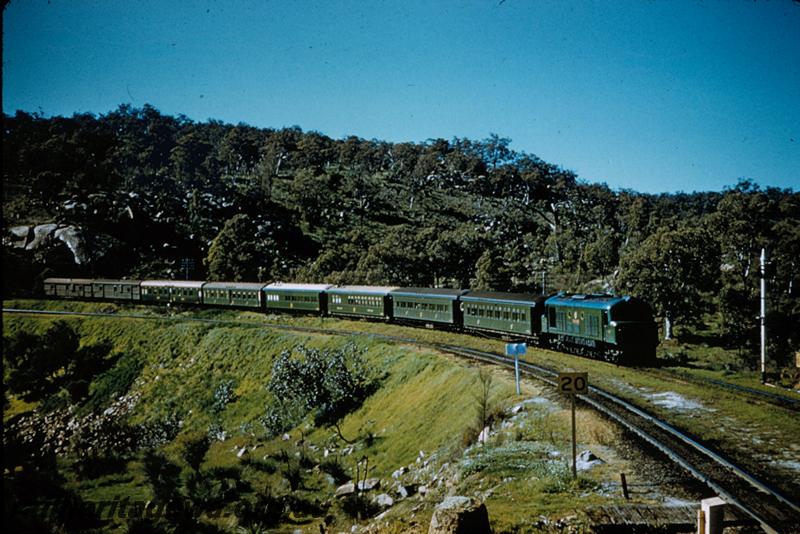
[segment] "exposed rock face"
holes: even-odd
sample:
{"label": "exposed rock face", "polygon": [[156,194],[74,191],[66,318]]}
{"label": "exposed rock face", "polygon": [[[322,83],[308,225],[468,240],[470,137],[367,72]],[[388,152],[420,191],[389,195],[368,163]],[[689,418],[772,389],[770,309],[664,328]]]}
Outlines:
{"label": "exposed rock face", "polygon": [[33,250],[40,247],[53,237],[55,232],[58,228],[58,225],[54,223],[50,223],[37,226],[33,228],[34,238],[25,246],[26,250]]}
{"label": "exposed rock face", "polygon": [[428,532],[430,534],[444,534],[491,533],[491,528],[489,523],[488,512],[484,504],[479,502],[472,498],[463,496],[446,497],[436,508],[432,517]]}
{"label": "exposed rock face", "polygon": [[10,228],[3,240],[4,245],[27,250],[35,250],[57,240],[62,242],[69,248],[73,255],[75,263],[80,265],[86,263],[88,259],[85,250],[84,241],[79,227],[68,225],[61,225],[54,223],[47,223],[35,226],[18,226]]}
{"label": "exposed rock face", "polygon": [[69,227],[59,228],[53,232],[54,237],[64,242],[73,254],[76,264],[84,264],[87,260],[84,248],[84,242],[79,229],[73,226],[67,226]]}

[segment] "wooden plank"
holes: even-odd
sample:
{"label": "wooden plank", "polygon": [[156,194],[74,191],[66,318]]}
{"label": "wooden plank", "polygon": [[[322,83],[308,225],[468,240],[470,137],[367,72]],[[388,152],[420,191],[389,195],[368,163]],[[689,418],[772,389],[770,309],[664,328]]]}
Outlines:
{"label": "wooden plank", "polygon": [[587,514],[595,526],[611,526],[618,525],[652,527],[663,527],[679,526],[683,529],[695,526],[697,507],[691,506],[670,507],[641,505],[618,506],[614,505],[607,505],[587,511]]}

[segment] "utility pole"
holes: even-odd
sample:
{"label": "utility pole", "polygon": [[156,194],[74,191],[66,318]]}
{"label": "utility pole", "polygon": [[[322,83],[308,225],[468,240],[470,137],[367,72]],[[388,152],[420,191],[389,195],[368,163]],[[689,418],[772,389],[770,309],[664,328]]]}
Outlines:
{"label": "utility pole", "polygon": [[190,271],[194,271],[195,265],[195,260],[191,258],[181,258],[181,266],[184,272],[185,280],[188,280]]}
{"label": "utility pole", "polygon": [[765,368],[766,352],[766,267],[766,249],[762,247],[760,259],[761,294],[760,299],[760,321],[761,343],[761,380],[762,384],[766,384],[766,372]]}

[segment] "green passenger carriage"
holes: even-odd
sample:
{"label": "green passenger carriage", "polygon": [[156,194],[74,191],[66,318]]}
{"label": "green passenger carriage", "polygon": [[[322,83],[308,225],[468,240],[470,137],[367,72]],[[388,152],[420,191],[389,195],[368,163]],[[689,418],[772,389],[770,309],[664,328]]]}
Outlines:
{"label": "green passenger carriage", "polygon": [[545,297],[540,295],[482,291],[472,291],[461,297],[463,313],[463,323],[466,330],[486,330],[513,335],[537,337],[541,330],[541,318],[544,308]]}
{"label": "green passenger carriage", "polygon": [[421,322],[426,324],[459,325],[461,317],[461,309],[458,303],[458,298],[467,292],[466,290],[441,288],[427,288],[412,287],[408,288],[398,288],[391,291],[392,313],[395,320]]}
{"label": "green passenger carriage", "polygon": [[328,311],[331,316],[347,316],[381,318],[387,319],[391,318],[390,292],[397,287],[373,286],[339,286],[326,289]]}
{"label": "green passenger carriage", "polygon": [[167,280],[155,280],[151,281],[142,281],[140,288],[141,300],[144,302],[169,303],[170,299],[170,287],[171,281]]}
{"label": "green passenger carriage", "polygon": [[93,280],[93,297],[106,300],[140,300],[140,287],[141,281],[129,280],[121,280],[102,279],[98,280]]}
{"label": "green passenger carriage", "polygon": [[93,280],[85,279],[59,278],[48,278],[43,281],[45,295],[62,298],[93,298],[92,288]]}
{"label": "green passenger carriage", "polygon": [[326,307],[325,291],[332,286],[324,284],[309,284],[276,282],[263,287],[262,291],[266,310],[284,311],[288,310],[307,311],[325,313]]}
{"label": "green passenger carriage", "polygon": [[209,305],[214,305],[244,308],[261,309],[263,296],[261,291],[265,284],[261,283],[233,282],[207,282],[202,287],[203,303]]}
{"label": "green passenger carriage", "polygon": [[156,280],[158,281],[143,281],[141,284],[141,301],[146,302],[192,304],[202,304],[202,287],[205,281]]}

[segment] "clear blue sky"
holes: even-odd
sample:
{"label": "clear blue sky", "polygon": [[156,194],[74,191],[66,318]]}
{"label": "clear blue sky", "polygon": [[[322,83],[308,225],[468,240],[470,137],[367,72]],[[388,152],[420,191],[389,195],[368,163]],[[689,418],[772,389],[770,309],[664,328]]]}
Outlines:
{"label": "clear blue sky", "polygon": [[107,113],[122,103],[151,104],[165,113],[273,128],[295,125],[337,138],[349,135],[393,141],[423,141],[436,137],[483,139],[493,132],[512,139],[512,147],[577,172],[581,179],[646,192],[720,190],[745,176],[762,185],[800,189],[800,3],[789,0],[757,1],[567,1],[522,0],[460,1],[429,0],[367,1],[149,1],[13,0],[4,11],[3,108],[7,114],[19,109],[51,116],[80,112]]}

